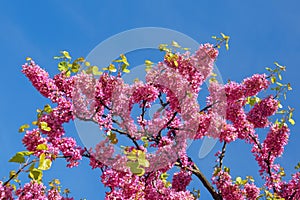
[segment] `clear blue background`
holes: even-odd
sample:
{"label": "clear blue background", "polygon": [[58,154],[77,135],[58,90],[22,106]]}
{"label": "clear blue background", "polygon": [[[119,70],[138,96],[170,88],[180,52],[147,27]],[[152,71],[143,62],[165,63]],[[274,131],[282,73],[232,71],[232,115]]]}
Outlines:
{"label": "clear blue background", "polygon": [[[299,113],[299,99],[300,93],[298,71],[300,60],[300,22],[299,1],[295,0],[287,1],[272,0],[260,1],[240,1],[236,0],[220,1],[174,1],[168,0],[160,1],[156,0],[148,1],[135,0],[125,1],[89,1],[53,0],[51,1],[2,1],[0,11],[0,45],[1,67],[0,92],[1,90],[0,107],[0,179],[6,180],[9,170],[18,168],[16,164],[8,163],[9,158],[16,152],[24,149],[21,144],[22,134],[18,133],[18,127],[25,123],[30,123],[36,116],[36,109],[49,102],[38,93],[20,71],[26,56],[32,57],[39,64],[53,75],[57,71],[56,62],[51,58],[61,50],[70,50],[74,57],[85,56],[100,42],[115,34],[133,28],[151,26],[168,28],[182,32],[200,42],[213,42],[211,36],[223,32],[231,36],[229,52],[222,50],[218,59],[217,64],[224,80],[230,79],[240,81],[245,77],[257,72],[264,72],[264,67],[272,65],[275,60],[287,67],[287,72],[283,74],[284,80],[292,84],[293,90],[284,104],[292,106],[296,109],[294,116],[295,122],[300,122]],[[83,161],[80,167],[66,170],[64,161],[54,162],[53,168],[46,173],[46,180],[59,177],[63,186],[69,188],[75,199],[85,198],[90,199],[103,199],[105,190],[99,181],[100,174],[99,170],[91,171],[87,161]],[[257,176],[257,165],[249,152],[251,147],[241,142],[237,142],[228,146],[228,150],[224,165],[230,166],[233,176],[240,175],[254,175],[259,183],[261,182]],[[278,160],[285,167],[288,176],[294,171],[294,167],[300,159],[299,152],[299,126],[297,123],[291,130],[290,142],[286,149],[284,156]],[[210,177],[214,159],[213,153],[201,160],[197,159],[198,145],[194,144],[190,150],[199,166]],[[78,138],[73,123],[66,127],[69,135]],[[202,199],[211,199],[206,191],[202,189]],[[197,188],[202,187],[197,179],[191,186]],[[214,152],[219,149],[221,145],[216,145]]]}

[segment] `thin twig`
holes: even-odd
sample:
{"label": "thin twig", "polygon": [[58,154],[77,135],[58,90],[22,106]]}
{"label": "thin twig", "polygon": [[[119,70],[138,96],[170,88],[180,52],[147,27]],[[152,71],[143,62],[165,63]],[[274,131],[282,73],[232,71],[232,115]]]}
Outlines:
{"label": "thin twig", "polygon": [[225,141],[222,148],[222,151],[219,157],[219,167],[221,170],[223,163],[223,159],[225,156],[226,147],[227,143]]}
{"label": "thin twig", "polygon": [[32,162],[26,163],[13,175],[5,182],[4,181],[3,186],[7,185],[11,180],[18,176],[18,174],[22,172],[25,168],[35,162],[36,162],[35,158],[34,160],[30,161]]}

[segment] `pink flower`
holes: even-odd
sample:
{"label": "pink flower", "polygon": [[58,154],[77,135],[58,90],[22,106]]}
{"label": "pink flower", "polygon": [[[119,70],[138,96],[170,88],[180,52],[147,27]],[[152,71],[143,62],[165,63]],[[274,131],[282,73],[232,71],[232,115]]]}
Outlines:
{"label": "pink flower", "polygon": [[49,74],[44,70],[39,67],[41,66],[36,65],[34,61],[30,61],[29,65],[28,63],[27,63],[22,66],[23,67],[22,71],[29,79],[35,88],[44,96],[51,99],[54,102],[56,102],[58,97],[62,95],[55,83],[53,79],[49,78]]}
{"label": "pink flower", "polygon": [[36,129],[32,129],[34,130],[28,130],[24,136],[22,140],[23,143],[26,147],[28,151],[36,151],[37,146],[40,144],[46,144],[47,140],[41,136],[40,132]]}
{"label": "pink flower", "polygon": [[19,200],[34,200],[32,199],[39,200],[47,200],[47,198],[45,195],[45,187],[42,183],[40,184],[34,181],[29,182],[31,183],[26,183],[23,188],[19,188],[16,192],[16,194]]}
{"label": "pink flower", "polygon": [[279,126],[281,125],[276,124],[271,127],[263,144],[263,150],[264,150],[272,155],[272,156],[277,157],[281,156],[284,150],[284,146],[287,145],[289,136],[289,128],[285,125]]}
{"label": "pink flower", "polygon": [[4,186],[2,181],[0,181],[0,200],[13,200],[13,198],[12,194],[13,188],[10,186],[6,186],[6,185]]}
{"label": "pink flower", "polygon": [[174,173],[172,181],[172,188],[176,191],[185,191],[187,186],[188,186],[191,180],[192,180],[191,176],[191,172],[189,172],[181,170],[180,172]]}
{"label": "pink flower", "polygon": [[254,106],[247,115],[247,120],[253,124],[255,128],[261,128],[265,127],[269,125],[268,117],[272,115],[277,111],[278,107],[278,101],[271,96],[268,97],[262,100],[258,103],[254,105]]}
{"label": "pink flower", "polygon": [[144,84],[141,82],[136,82],[133,86],[133,92],[131,98],[131,102],[134,103],[139,103],[141,108],[142,106],[143,108],[143,100],[145,103],[146,108],[148,108],[150,107],[150,103],[156,100],[158,96],[159,92],[154,86],[148,84]]}
{"label": "pink flower", "polygon": [[269,87],[270,83],[266,78],[266,75],[264,74],[254,74],[252,77],[244,79],[243,82],[244,88],[245,86],[245,96],[253,96],[258,94],[261,90],[266,89]]}
{"label": "pink flower", "polygon": [[247,200],[255,200],[259,197],[260,193],[260,189],[252,183],[251,184],[247,183],[244,186],[244,192],[245,190]]}

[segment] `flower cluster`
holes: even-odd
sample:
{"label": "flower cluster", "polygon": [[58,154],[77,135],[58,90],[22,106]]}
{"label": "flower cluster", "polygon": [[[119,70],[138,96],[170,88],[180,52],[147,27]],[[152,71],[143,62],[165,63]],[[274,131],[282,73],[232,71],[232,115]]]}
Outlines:
{"label": "flower cluster", "polygon": [[252,77],[246,78],[243,82],[244,87],[245,91],[245,96],[253,96],[258,94],[261,90],[266,89],[269,87],[270,83],[267,79],[267,76],[264,74],[254,74]]}
{"label": "flower cluster", "polygon": [[36,65],[34,61],[31,60],[30,62],[23,65],[22,67],[23,67],[22,71],[28,78],[36,89],[44,96],[51,99],[54,103],[55,102],[57,101],[57,97],[61,96],[61,93],[56,85],[54,80],[50,78],[48,73],[37,65]]}
{"label": "flower cluster", "polygon": [[228,172],[222,171],[219,172],[213,176],[212,180],[214,184],[216,184],[217,187],[220,192],[223,199],[226,200],[239,200],[244,199],[255,200],[259,197],[260,193],[260,192],[259,188],[252,183],[245,183],[242,188],[242,186],[240,183],[236,182],[234,183],[231,179],[231,177]]}
{"label": "flower cluster", "polygon": [[268,117],[272,115],[277,111],[278,107],[278,102],[272,95],[262,100],[258,103],[254,105],[254,106],[247,115],[247,120],[253,124],[254,126],[254,128],[263,128],[269,125]]}
{"label": "flower cluster", "polygon": [[172,188],[176,191],[185,191],[187,186],[188,186],[192,178],[191,177],[191,172],[181,171],[177,173],[174,173],[172,181]]}
{"label": "flower cluster", "polygon": [[3,185],[3,183],[4,182],[0,181],[0,198],[1,200],[4,199],[9,200],[13,200],[13,196],[12,193],[13,189],[12,187]]}
{"label": "flower cluster", "polygon": [[[24,64],[22,72],[27,76],[35,88],[44,96],[51,100],[56,107],[39,112],[36,124],[37,128],[26,131],[22,141],[29,153],[38,157],[47,164],[62,156],[68,163],[67,167],[71,168],[78,165],[83,156],[89,158],[91,168],[102,170],[101,181],[105,186],[111,188],[106,193],[105,199],[144,199],[191,200],[196,198],[187,188],[192,179],[192,174],[198,176],[214,197],[219,197],[225,200],[256,199],[260,196],[260,189],[251,181],[238,178],[233,182],[228,170],[222,169],[222,162],[227,144],[238,139],[244,140],[252,146],[252,151],[260,168],[259,172],[265,180],[265,186],[284,198],[299,198],[299,173],[294,174],[293,179],[288,182],[282,181],[281,169],[279,165],[274,162],[276,158],[281,156],[289,137],[289,130],[286,124],[282,123],[272,124],[268,119],[278,110],[278,101],[271,95],[259,101],[247,111],[247,102],[261,91],[267,89],[270,83],[266,74],[255,74],[239,83],[231,81],[223,86],[214,79],[210,79],[209,94],[205,105],[200,107],[198,101],[198,94],[204,82],[212,75],[214,63],[218,55],[218,50],[212,44],[203,44],[193,55],[189,52],[181,53],[174,53],[167,50],[163,61],[147,71],[146,82],[136,81],[133,85],[125,84],[121,76],[121,69],[128,65],[126,57],[121,55],[121,60],[113,61],[121,63],[119,71],[114,75],[116,68],[110,69],[100,75],[99,79],[95,79],[94,72],[84,71],[70,77],[63,71],[52,79],[47,72],[32,61]],[[216,191],[205,179],[196,165],[187,154],[188,140],[201,139],[206,136],[215,138],[224,143],[222,150],[217,154],[219,163],[213,176],[212,183],[216,185]],[[69,122],[75,118],[96,123],[103,132],[104,139],[97,144],[95,149],[88,149],[79,147],[74,139],[65,135],[64,124]],[[58,189],[54,187],[47,191],[46,187],[40,182],[34,180],[15,190],[15,195],[21,200],[33,199],[66,200],[72,198],[65,198],[61,196]],[[12,187],[0,183],[0,199],[13,199]],[[113,146],[119,143],[119,136],[125,137],[132,142],[132,146],[122,146],[120,155]],[[260,143],[256,128],[264,128],[270,125],[270,129],[264,141]],[[171,182],[167,180],[166,175],[174,166],[178,166],[181,170],[173,174]],[[159,104],[160,108],[156,110],[150,118],[146,114],[154,103]],[[69,59],[70,55],[63,51],[64,56]],[[140,112],[135,111],[138,107],[142,108]]]}
{"label": "flower cluster", "polygon": [[281,190],[280,191],[280,196],[286,199],[300,199],[300,172],[298,172],[292,175],[292,179],[287,183],[286,182],[282,182],[281,187],[280,185]]}
{"label": "flower cluster", "polygon": [[45,186],[34,181],[32,181],[30,182],[25,184],[23,188],[19,188],[16,192],[16,196],[17,195],[19,200],[30,200],[34,199],[39,200],[46,200],[46,190]]}

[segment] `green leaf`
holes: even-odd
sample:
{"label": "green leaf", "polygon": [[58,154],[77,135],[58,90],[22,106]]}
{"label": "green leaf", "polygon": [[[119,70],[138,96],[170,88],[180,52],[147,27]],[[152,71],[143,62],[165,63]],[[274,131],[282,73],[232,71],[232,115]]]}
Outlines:
{"label": "green leaf", "polygon": [[116,72],[117,70],[114,64],[110,64],[107,68],[103,68],[103,70],[107,70],[111,72]]}
{"label": "green leaf", "polygon": [[51,168],[52,161],[50,159],[46,158],[46,157],[45,153],[44,153],[40,155],[40,159],[38,169],[43,170],[47,170]]}
{"label": "green leaf", "polygon": [[289,82],[287,85],[287,89],[290,90],[292,90],[291,84]]}
{"label": "green leaf", "polygon": [[83,64],[85,64],[85,66],[89,67],[91,65],[90,62],[87,61]]}
{"label": "green leaf", "polygon": [[169,45],[165,44],[160,44],[158,48],[160,51],[170,52],[170,49],[166,47]]}
{"label": "green leaf", "polygon": [[28,156],[33,154],[33,152],[25,151],[21,151],[23,152],[17,152],[9,161],[9,162],[24,163],[25,163],[25,156]]}
{"label": "green leaf", "polygon": [[12,170],[11,172],[10,170],[9,177],[10,178],[14,177],[15,180],[18,176],[15,170]]}
{"label": "green leaf", "polygon": [[30,165],[29,170],[30,171],[32,171],[35,167],[35,162],[34,162]]}
{"label": "green leaf", "polygon": [[117,144],[118,142],[118,140],[116,136],[116,133],[108,132],[107,135],[109,139],[112,144]]}
{"label": "green leaf", "polygon": [[241,177],[236,177],[236,180],[235,180],[238,185],[239,185],[243,182],[242,181]]}
{"label": "green leaf", "polygon": [[55,60],[61,59],[64,57],[62,56],[54,56],[53,59],[57,59]]}
{"label": "green leaf", "polygon": [[129,65],[123,64],[121,68],[122,68],[122,72],[126,73],[130,73],[130,71],[131,70],[127,69],[127,66]]}
{"label": "green leaf", "polygon": [[79,70],[81,66],[79,66],[81,65],[76,62],[73,62],[72,67],[71,65],[71,70],[73,73],[77,73]]}
{"label": "green leaf", "polygon": [[149,143],[147,137],[143,136],[142,138],[141,136],[141,139],[144,143],[144,145],[143,145],[146,149],[149,145]]}
{"label": "green leaf", "polygon": [[71,71],[67,70],[66,72],[66,76],[69,77],[70,77],[71,73]]}
{"label": "green leaf", "polygon": [[226,34],[220,33],[224,40],[229,40],[230,37],[225,35]]}
{"label": "green leaf", "polygon": [[178,64],[177,60],[174,60],[174,64],[177,68],[179,64]]}
{"label": "green leaf", "polygon": [[279,64],[277,63],[279,62],[274,62],[274,63],[281,71],[285,71],[286,69],[286,67]]}
{"label": "green leaf", "polygon": [[121,58],[123,63],[127,66],[129,66],[129,64],[125,55],[123,54],[120,55]]}
{"label": "green leaf", "polygon": [[40,126],[41,130],[47,131],[51,131],[51,130],[50,126],[49,128],[47,122],[40,122]]}
{"label": "green leaf", "polygon": [[143,158],[138,158],[138,162],[140,166],[147,167],[151,166],[150,165],[149,161]]}
{"label": "green leaf", "polygon": [[44,107],[44,111],[47,113],[51,113],[52,111],[52,109],[50,105],[48,104],[47,103]]}
{"label": "green leaf", "polygon": [[78,58],[73,62],[84,62],[85,61],[84,57],[80,57]]}
{"label": "green leaf", "polygon": [[275,76],[271,76],[271,83],[275,83],[276,81],[276,77]]}
{"label": "green leaf", "polygon": [[29,156],[33,154],[35,152],[27,151],[22,151],[20,152],[17,153],[24,156]]}
{"label": "green leaf", "polygon": [[282,83],[278,82],[276,82],[276,84],[282,87],[284,85]]}
{"label": "green leaf", "polygon": [[284,110],[279,110],[281,111],[277,111],[276,113],[281,114],[283,114],[287,112]]}
{"label": "green leaf", "polygon": [[152,66],[154,63],[153,62],[149,60],[145,60],[145,65],[148,66]]}
{"label": "green leaf", "polygon": [[19,131],[20,133],[26,131],[24,130],[30,127],[28,124],[23,124],[25,125],[20,126]]}
{"label": "green leaf", "polygon": [[295,125],[295,121],[291,118],[287,121],[289,121],[291,125]]}
{"label": "green leaf", "polygon": [[300,169],[300,163],[299,161],[295,167],[296,170]]}
{"label": "green leaf", "polygon": [[268,67],[264,68],[268,71],[272,72],[272,69]]}
{"label": "green leaf", "polygon": [[226,50],[229,50],[229,44],[227,43],[225,44]]}
{"label": "green leaf", "polygon": [[97,66],[92,66],[92,71],[93,75],[97,75],[95,76],[100,75],[102,74],[101,70],[100,72]]}
{"label": "green leaf", "polygon": [[254,178],[251,176],[246,176],[246,178],[252,182],[254,182]]}
{"label": "green leaf", "polygon": [[66,61],[61,61],[63,62],[59,62],[58,65],[58,70],[64,72],[65,72],[69,69],[68,65]]}
{"label": "green leaf", "polygon": [[126,154],[127,159],[133,161],[135,161],[137,159],[136,150],[132,150],[131,152],[127,153]]}
{"label": "green leaf", "polygon": [[165,180],[170,176],[165,172],[161,174],[160,177],[161,180]]}
{"label": "green leaf", "polygon": [[145,172],[146,171],[142,168],[140,168],[138,163],[136,162],[127,162],[127,166],[130,167],[131,172],[136,175],[138,176],[142,176]]}
{"label": "green leaf", "polygon": [[59,52],[66,58],[69,59],[71,59],[71,57],[69,53],[70,52],[64,51]]}
{"label": "green leaf", "polygon": [[224,166],[224,171],[228,173],[230,173],[230,168]]}
{"label": "green leaf", "polygon": [[34,168],[31,170],[30,169],[29,178],[31,178],[32,180],[41,181],[42,179],[43,174],[42,170],[41,170]]}
{"label": "green leaf", "polygon": [[130,70],[129,69],[128,69],[121,70],[125,73],[130,73]]}
{"label": "green leaf", "polygon": [[176,41],[172,41],[171,45],[176,48],[180,48],[181,47]]}
{"label": "green leaf", "polygon": [[46,144],[39,144],[36,148],[36,150],[48,150],[48,148]]}

